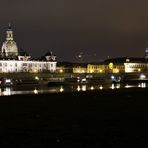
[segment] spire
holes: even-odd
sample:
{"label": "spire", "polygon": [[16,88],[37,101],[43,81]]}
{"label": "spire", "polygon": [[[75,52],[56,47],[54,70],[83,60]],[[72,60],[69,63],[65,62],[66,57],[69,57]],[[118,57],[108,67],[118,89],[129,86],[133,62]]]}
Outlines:
{"label": "spire", "polygon": [[8,26],[8,28],[6,32],[6,40],[8,41],[9,40],[13,40],[13,32],[11,27],[11,23],[9,23]]}
{"label": "spire", "polygon": [[8,30],[12,30],[10,21],[8,25]]}

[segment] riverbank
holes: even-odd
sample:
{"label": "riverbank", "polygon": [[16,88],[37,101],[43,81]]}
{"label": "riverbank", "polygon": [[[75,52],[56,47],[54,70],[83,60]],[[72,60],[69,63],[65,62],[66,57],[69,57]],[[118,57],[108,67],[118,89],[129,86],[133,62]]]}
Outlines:
{"label": "riverbank", "polygon": [[148,89],[133,88],[135,89],[123,89],[98,91],[78,92],[72,93],[50,94],[28,95],[6,96],[0,97],[0,147],[21,147],[25,148],[40,147],[53,147],[57,148],[62,147],[69,147],[73,148],[80,147],[87,147],[91,148],[98,147],[117,147],[117,148],[130,146],[131,147],[143,147],[148,146],[148,102]]}

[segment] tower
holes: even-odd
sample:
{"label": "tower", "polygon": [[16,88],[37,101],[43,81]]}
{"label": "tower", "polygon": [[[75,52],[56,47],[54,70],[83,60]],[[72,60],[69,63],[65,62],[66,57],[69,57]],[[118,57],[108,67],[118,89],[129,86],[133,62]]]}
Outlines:
{"label": "tower", "polygon": [[145,58],[148,59],[148,42],[145,46]]}
{"label": "tower", "polygon": [[9,23],[8,28],[6,32],[6,39],[3,43],[1,53],[4,57],[13,58],[15,58],[18,54],[18,48],[16,43],[13,38],[13,31],[10,24]]}
{"label": "tower", "polygon": [[11,27],[11,26],[10,22],[7,30],[6,33],[6,40],[8,41],[10,41],[8,40],[13,41],[13,31]]}

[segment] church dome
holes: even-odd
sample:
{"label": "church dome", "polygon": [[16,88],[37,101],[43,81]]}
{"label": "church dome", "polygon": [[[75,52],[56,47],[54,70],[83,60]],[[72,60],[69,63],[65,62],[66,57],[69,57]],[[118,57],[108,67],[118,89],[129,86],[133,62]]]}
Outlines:
{"label": "church dome", "polygon": [[7,57],[14,57],[18,55],[18,48],[16,43],[13,39],[13,32],[10,25],[9,26],[6,32],[6,41],[3,42],[2,49],[2,54]]}
{"label": "church dome", "polygon": [[16,56],[18,53],[18,49],[17,45],[15,41],[7,40],[9,41],[5,41],[2,46],[2,50],[6,52],[4,53],[7,55],[12,55]]}

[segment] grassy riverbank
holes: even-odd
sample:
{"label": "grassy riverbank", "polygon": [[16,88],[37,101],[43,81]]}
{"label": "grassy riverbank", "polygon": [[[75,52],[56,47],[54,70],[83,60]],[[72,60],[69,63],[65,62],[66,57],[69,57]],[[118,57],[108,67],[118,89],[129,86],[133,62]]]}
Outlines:
{"label": "grassy riverbank", "polygon": [[19,147],[23,148],[42,147],[50,147],[57,148],[62,147],[75,148],[90,147],[88,148],[101,147],[115,147],[119,148],[122,147],[124,148],[128,146],[133,147],[148,147],[148,89],[142,89],[136,88],[138,89],[127,89],[111,90],[87,92],[64,93],[60,94],[25,95],[11,96],[6,96],[0,97],[0,147]]}

